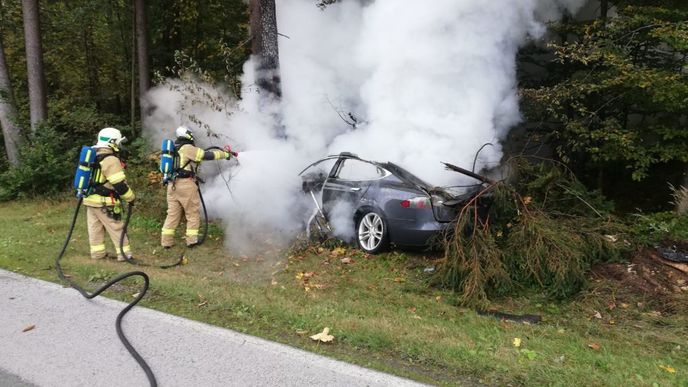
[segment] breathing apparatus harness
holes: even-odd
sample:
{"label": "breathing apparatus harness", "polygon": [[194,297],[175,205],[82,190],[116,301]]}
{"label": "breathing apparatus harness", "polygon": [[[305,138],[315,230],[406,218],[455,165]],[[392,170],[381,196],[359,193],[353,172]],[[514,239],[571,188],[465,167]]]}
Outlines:
{"label": "breathing apparatus harness", "polygon": [[[118,337],[128,351],[144,371],[151,386],[156,387],[157,383],[155,376],[148,365],[127,339],[122,329],[122,320],[125,314],[135,306],[145,295],[149,287],[150,280],[147,274],[141,271],[134,271],[121,274],[110,280],[94,291],[90,293],[75,282],[69,279],[64,273],[60,263],[71,239],[81,206],[85,197],[92,193],[93,187],[93,173],[99,166],[99,162],[96,157],[96,147],[83,146],[81,151],[73,185],[78,199],[67,236],[61,249],[55,261],[55,266],[58,277],[80,293],[85,299],[93,299],[116,283],[130,277],[138,276],[143,278],[143,285],[137,296],[118,314],[115,324]],[[129,203],[129,216],[133,205]]]}

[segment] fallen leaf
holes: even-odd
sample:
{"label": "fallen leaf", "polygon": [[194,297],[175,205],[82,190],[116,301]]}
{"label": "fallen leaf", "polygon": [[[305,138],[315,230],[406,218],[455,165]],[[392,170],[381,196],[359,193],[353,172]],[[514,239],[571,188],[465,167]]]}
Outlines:
{"label": "fallen leaf", "polygon": [[347,257],[345,257],[340,260],[342,264],[351,264],[353,262],[351,258]]}
{"label": "fallen leaf", "polygon": [[604,235],[604,239],[605,239],[609,242],[614,243],[618,241],[618,236],[616,235]]}
{"label": "fallen leaf", "polygon": [[512,342],[513,346],[517,348],[519,348],[521,346],[522,340],[519,338],[514,338]]}
{"label": "fallen leaf", "polygon": [[274,286],[275,286],[279,283],[274,279],[271,280],[271,285]]}
{"label": "fallen leaf", "polygon": [[666,365],[668,366],[662,365],[657,366],[667,372],[672,373],[672,374],[676,373],[676,371],[673,367]]}
{"label": "fallen leaf", "polygon": [[435,299],[437,302],[440,302],[442,298],[441,296],[436,296]]}
{"label": "fallen leaf", "polygon": [[629,308],[630,305],[625,303],[622,303],[620,304],[621,308],[625,309]]}
{"label": "fallen leaf", "polygon": [[594,350],[600,350],[601,348],[601,346],[597,343],[590,343],[589,342],[588,347]]}
{"label": "fallen leaf", "polygon": [[297,330],[294,332],[298,335],[302,336],[308,333],[308,331],[306,330]]}
{"label": "fallen leaf", "polygon": [[529,196],[527,196],[523,198],[523,203],[526,205],[528,205],[532,203],[533,198]]}
{"label": "fallen leaf", "polygon": [[343,255],[346,253],[346,249],[342,247],[338,247],[334,249],[333,249],[331,253],[331,255],[336,257],[337,256]]}
{"label": "fallen leaf", "polygon": [[23,332],[27,332],[33,330],[35,327],[35,325],[30,325],[26,327],[21,331]]}
{"label": "fallen leaf", "polygon": [[331,342],[334,338],[334,336],[330,335],[329,334],[329,328],[325,327],[322,332],[309,337],[313,340],[323,342]]}
{"label": "fallen leaf", "polygon": [[600,312],[596,311],[595,312],[594,317],[598,319],[602,319],[602,316]]}
{"label": "fallen leaf", "polygon": [[400,277],[396,277],[395,279],[394,277],[394,282],[400,283],[405,282],[405,279]]}
{"label": "fallen leaf", "polygon": [[139,296],[141,294],[137,292],[138,293],[133,294],[132,297],[135,298]]}
{"label": "fallen leaf", "polygon": [[206,301],[204,301],[196,305],[199,307],[201,307],[206,305],[209,303]]}

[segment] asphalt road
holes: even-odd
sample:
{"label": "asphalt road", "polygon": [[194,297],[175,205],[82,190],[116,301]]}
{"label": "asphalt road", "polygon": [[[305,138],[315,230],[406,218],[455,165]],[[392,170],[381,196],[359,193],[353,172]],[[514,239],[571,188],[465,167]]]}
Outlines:
{"label": "asphalt road", "polygon": [[[114,386],[148,386],[145,374],[119,341],[114,328],[115,317],[126,304],[100,297],[89,302],[73,289],[0,270],[0,386]],[[135,306],[124,318],[124,332],[155,373],[159,386],[415,386],[414,382],[314,354],[251,336]],[[33,324],[35,328],[22,332]]]}

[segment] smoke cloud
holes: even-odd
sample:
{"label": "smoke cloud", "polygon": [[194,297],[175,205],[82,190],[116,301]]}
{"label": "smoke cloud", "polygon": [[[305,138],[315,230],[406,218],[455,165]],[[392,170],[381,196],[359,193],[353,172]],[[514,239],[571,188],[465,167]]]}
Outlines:
{"label": "smoke cloud", "polygon": [[[209,161],[202,167],[207,180],[202,188],[212,216],[221,218],[227,227],[227,246],[234,251],[250,252],[268,245],[282,245],[303,229],[303,222],[311,213],[312,203],[300,190],[299,171],[312,162],[327,155],[348,151],[370,160],[395,162],[434,185],[460,184],[461,176],[443,170],[440,160],[471,167],[476,151],[487,141],[495,145],[482,150],[475,169],[497,165],[502,155],[500,143],[519,119],[515,61],[517,50],[530,39],[540,39],[546,31],[545,22],[556,19],[563,11],[576,12],[584,0],[436,0],[429,2],[410,0],[341,1],[320,10],[312,0],[277,0],[278,28],[283,36],[279,42],[283,97],[280,105],[260,106],[251,59],[244,66],[242,97],[239,101],[222,88],[189,80],[173,80],[152,90],[147,98],[157,108],[144,120],[148,135],[156,140],[174,137],[174,129],[182,123],[194,128],[200,146],[230,144],[240,151],[239,163],[213,167]],[[275,125],[283,127],[286,138],[276,135]]]}

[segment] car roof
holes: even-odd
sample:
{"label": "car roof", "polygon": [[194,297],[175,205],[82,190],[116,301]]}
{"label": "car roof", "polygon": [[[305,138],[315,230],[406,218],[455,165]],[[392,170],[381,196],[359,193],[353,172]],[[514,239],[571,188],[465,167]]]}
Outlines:
{"label": "car roof", "polygon": [[330,155],[311,164],[302,170],[298,175],[301,175],[310,168],[324,161],[336,159],[353,159],[372,164],[385,169],[401,180],[421,187],[427,190],[433,189],[432,187],[424,181],[405,169],[391,162],[380,162],[364,159],[353,153],[349,152],[342,152],[337,155]]}

